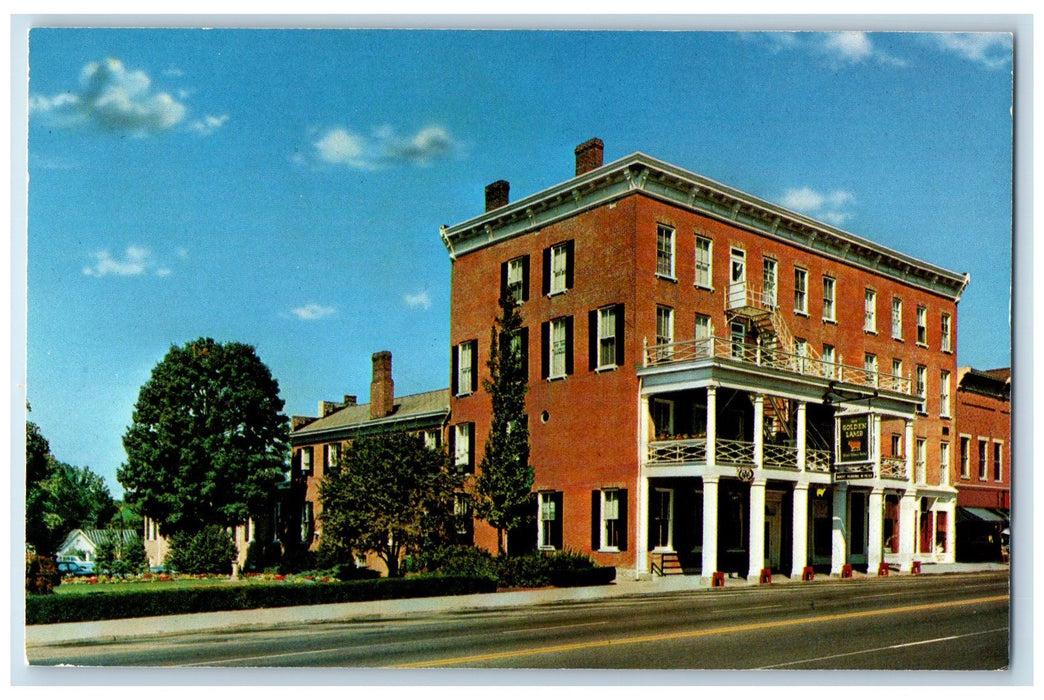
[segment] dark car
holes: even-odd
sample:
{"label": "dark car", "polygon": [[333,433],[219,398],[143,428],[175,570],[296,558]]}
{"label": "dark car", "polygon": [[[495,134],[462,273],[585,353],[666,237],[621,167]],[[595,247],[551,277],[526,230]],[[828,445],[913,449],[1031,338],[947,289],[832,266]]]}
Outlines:
{"label": "dark car", "polygon": [[56,566],[57,571],[62,575],[77,576],[94,575],[94,570],[93,563],[81,561],[59,561]]}

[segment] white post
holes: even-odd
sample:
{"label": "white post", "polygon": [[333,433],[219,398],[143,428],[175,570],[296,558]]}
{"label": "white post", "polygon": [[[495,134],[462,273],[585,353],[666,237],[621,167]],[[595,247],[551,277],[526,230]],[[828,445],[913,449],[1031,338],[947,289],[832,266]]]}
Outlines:
{"label": "white post", "polygon": [[649,573],[648,548],[649,487],[649,479],[643,475],[639,475],[638,482],[637,507],[637,531],[635,573],[636,580]]}
{"label": "white post", "polygon": [[716,462],[716,386],[707,386],[707,410],[706,429],[707,435],[706,458],[708,471],[712,470],[715,466]]}
{"label": "white post", "polygon": [[883,512],[884,492],[882,488],[876,487],[871,490],[868,501],[868,538],[867,549],[868,575],[875,575],[880,564],[883,560]]}
{"label": "white post", "polygon": [[718,539],[717,535],[718,521],[718,491],[719,481],[717,476],[703,476],[703,532],[702,555],[702,568],[701,577],[709,580],[717,568],[717,555]]}
{"label": "white post", "polygon": [[911,569],[915,549],[916,527],[918,516],[917,499],[914,491],[908,489],[903,495],[900,501],[899,529],[900,571],[907,574]]}
{"label": "white post", "polygon": [[765,494],[766,483],[764,479],[758,478],[750,484],[749,515],[749,557],[748,580],[754,582],[759,580],[760,572],[764,565]]}
{"label": "white post", "polygon": [[912,485],[916,483],[916,473],[915,462],[916,444],[914,438],[914,424],[912,420],[906,419],[904,423],[905,458],[908,483]]}
{"label": "white post", "polygon": [[848,511],[847,507],[848,499],[847,489],[848,485],[844,483],[836,483],[833,488],[832,513],[831,574],[837,576],[841,574],[842,568],[848,561]]}
{"label": "white post", "polygon": [[807,535],[808,513],[808,492],[809,484],[805,482],[799,482],[794,484],[793,497],[792,553],[792,564],[791,579],[796,580],[800,578],[807,563]]}
{"label": "white post", "polygon": [[763,468],[764,454],[764,395],[760,394],[755,394],[754,399],[753,455],[754,469],[759,470]]}
{"label": "white post", "polygon": [[798,468],[800,472],[806,471],[807,457],[806,418],[806,402],[800,400],[797,404],[797,416],[796,439]]}
{"label": "white post", "polygon": [[945,511],[947,515],[946,521],[946,550],[944,560],[947,564],[955,562],[956,522],[955,518],[956,514],[956,500],[951,498],[946,505]]}

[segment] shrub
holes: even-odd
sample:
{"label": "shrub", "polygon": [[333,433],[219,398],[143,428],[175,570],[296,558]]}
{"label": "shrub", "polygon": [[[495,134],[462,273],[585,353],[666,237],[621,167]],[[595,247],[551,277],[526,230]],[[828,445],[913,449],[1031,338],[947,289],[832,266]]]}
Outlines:
{"label": "shrub", "polygon": [[498,568],[496,560],[486,551],[472,546],[460,545],[449,545],[432,549],[410,559],[408,566],[409,571],[438,573],[447,576],[468,576],[498,579]]}
{"label": "shrub", "polygon": [[193,574],[210,573],[227,574],[231,572],[233,561],[237,555],[236,547],[231,535],[218,525],[208,525],[195,534],[177,533],[170,538],[170,549],[164,562],[166,566],[180,572]]}
{"label": "shrub", "polygon": [[292,574],[314,569],[316,565],[316,559],[315,554],[304,545],[300,545],[293,546],[287,546],[278,564],[277,569],[278,573],[283,574]]}
{"label": "shrub", "polygon": [[57,571],[54,561],[47,557],[42,557],[34,553],[26,555],[26,592],[34,594],[49,594],[53,592],[53,588],[61,583],[61,576]]}
{"label": "shrub", "polygon": [[515,557],[501,558],[497,560],[499,585],[503,587],[514,588],[539,587],[550,585],[550,574],[549,558],[546,554],[539,552],[534,552]]}

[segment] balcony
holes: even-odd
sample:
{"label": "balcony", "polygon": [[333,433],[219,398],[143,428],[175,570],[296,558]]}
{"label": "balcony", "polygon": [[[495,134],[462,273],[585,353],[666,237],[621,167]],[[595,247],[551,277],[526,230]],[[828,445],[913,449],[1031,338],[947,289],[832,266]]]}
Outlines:
{"label": "balcony", "polygon": [[[688,438],[664,438],[648,443],[646,466],[661,466],[703,464],[707,463],[707,437],[702,437]],[[716,438],[715,443],[715,465],[741,465],[754,466],[754,446],[753,442]],[[788,445],[764,444],[763,449],[763,468],[799,472],[797,447]],[[833,461],[830,450],[806,449],[806,472],[829,473]]]}
{"label": "balcony", "polygon": [[645,347],[644,368],[660,367],[705,361],[728,361],[752,367],[773,369],[804,377],[832,380],[841,383],[874,389],[881,389],[910,396],[912,383],[909,378],[873,371],[866,368],[842,364],[778,349],[771,350],[758,344],[717,337],[707,337],[650,346]]}
{"label": "balcony", "polygon": [[881,478],[903,480],[907,480],[908,476],[905,459],[892,457],[881,457]]}

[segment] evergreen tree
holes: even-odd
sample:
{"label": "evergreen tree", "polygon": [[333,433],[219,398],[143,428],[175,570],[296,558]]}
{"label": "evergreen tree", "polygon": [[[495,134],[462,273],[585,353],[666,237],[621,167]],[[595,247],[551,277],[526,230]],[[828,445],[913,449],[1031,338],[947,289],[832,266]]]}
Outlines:
{"label": "evergreen tree", "polygon": [[483,387],[490,396],[492,405],[492,422],[475,485],[475,506],[477,515],[497,529],[498,555],[505,554],[505,533],[522,524],[527,518],[534,472],[529,462],[529,433],[525,404],[528,387],[528,371],[521,328],[522,319],[517,303],[508,295],[500,300],[501,313],[491,330],[490,358],[487,364],[491,378],[483,381]]}

